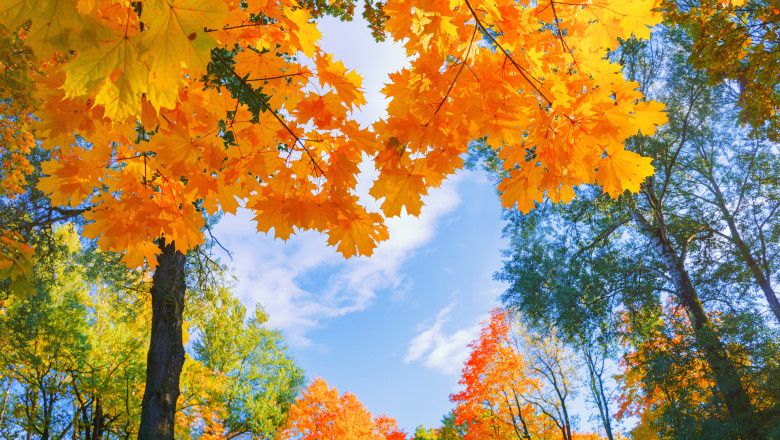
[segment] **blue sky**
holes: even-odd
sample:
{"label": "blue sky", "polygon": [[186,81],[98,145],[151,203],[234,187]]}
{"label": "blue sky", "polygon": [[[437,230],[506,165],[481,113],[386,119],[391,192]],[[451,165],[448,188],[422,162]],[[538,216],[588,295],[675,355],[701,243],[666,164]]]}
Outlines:
{"label": "blue sky", "polygon": [[[283,331],[290,350],[309,378],[321,377],[341,392],[354,392],[373,414],[385,414],[396,419],[401,428],[412,434],[416,426],[439,427],[442,417],[453,408],[448,395],[459,390],[459,375],[469,352],[468,344],[478,336],[481,322],[487,319],[490,310],[500,305],[496,298],[507,287],[491,279],[494,272],[501,268],[501,252],[509,243],[502,236],[501,206],[494,186],[482,172],[461,171],[423,199],[425,203],[419,218],[404,215],[386,220],[391,238],[378,246],[371,258],[360,257],[347,260],[326,244],[325,236],[309,230],[285,242],[257,232],[248,212],[224,216],[213,233],[232,254],[233,259],[223,258],[238,278],[238,295],[250,311],[259,302],[270,315],[268,325]],[[362,76],[366,102],[356,119],[367,126],[384,115],[386,103],[381,93],[389,73],[402,69],[407,61],[402,46],[391,42],[375,43],[364,21],[358,17],[352,23],[328,19],[318,24],[322,48]],[[368,162],[362,168],[357,191],[363,205],[376,212],[380,204],[367,194],[376,173]],[[599,429],[589,418],[582,390],[571,406],[578,419],[575,428],[586,430]]]}
{"label": "blue sky", "polygon": [[[425,205],[419,218],[406,216],[387,220],[391,239],[381,244],[370,259],[365,257],[346,260],[326,245],[325,237],[312,231],[300,234],[284,242],[256,232],[249,213],[225,217],[215,229],[215,235],[233,254],[232,261],[225,259],[239,279],[238,295],[250,310],[259,302],[270,315],[269,325],[282,330],[294,355],[310,379],[319,376],[342,391],[354,392],[373,414],[384,413],[394,418],[409,433],[418,425],[436,426],[452,406],[447,397],[456,390],[460,371],[469,351],[467,345],[479,334],[479,324],[497,304],[502,285],[492,280],[492,273],[501,267],[500,250],[507,246],[501,235],[500,204],[493,185],[479,172],[461,172],[425,198]],[[376,44],[361,19],[350,23],[327,20],[318,26],[323,35],[322,47],[362,76],[367,103],[358,118],[367,125],[383,114],[385,103],[380,92],[389,73],[399,69],[406,63],[402,47],[391,43]],[[364,204],[376,207],[376,202],[366,195],[372,172],[367,166],[359,190]]]}
{"label": "blue sky", "polygon": [[340,390],[354,392],[372,413],[384,413],[396,419],[401,427],[411,432],[416,425],[436,426],[451,406],[447,396],[456,390],[461,368],[468,354],[468,345],[478,334],[479,324],[496,305],[501,286],[490,277],[500,266],[500,251],[506,244],[500,237],[500,209],[498,199],[488,181],[476,173],[463,173],[428,195],[420,218],[408,217],[389,219],[390,240],[381,244],[372,257],[346,260],[326,245],[325,236],[308,231],[283,242],[255,232],[250,215],[226,216],[217,227],[214,233],[233,254],[232,266],[239,280],[238,296],[250,307],[259,302],[270,315],[269,325],[283,330],[292,352],[309,377],[322,377]]}

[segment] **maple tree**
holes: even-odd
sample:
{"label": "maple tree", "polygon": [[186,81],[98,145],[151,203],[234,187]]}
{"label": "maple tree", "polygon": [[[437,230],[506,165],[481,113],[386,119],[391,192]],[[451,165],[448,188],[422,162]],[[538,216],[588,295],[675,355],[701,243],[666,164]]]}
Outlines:
{"label": "maple tree", "polygon": [[573,387],[576,380],[575,365],[571,363],[571,353],[567,353],[553,334],[543,337],[530,334],[521,326],[515,330],[509,328],[520,324],[503,310],[498,309],[491,312],[490,320],[484,322],[479,338],[470,344],[472,350],[463,370],[460,384],[465,386],[464,390],[449,397],[457,405],[454,411],[456,425],[464,426],[465,431],[464,440],[487,438],[502,439],[561,438],[568,440],[587,436],[573,430],[567,402],[572,396]]}
{"label": "maple tree", "polygon": [[454,411],[456,425],[464,426],[467,430],[464,439],[492,438],[528,438],[532,435],[551,435],[554,429],[551,423],[545,423],[535,412],[532,404],[523,400],[521,396],[530,391],[534,384],[534,379],[527,375],[529,363],[510,345],[509,324],[506,314],[502,311],[494,310],[491,314],[490,321],[483,324],[479,338],[470,344],[472,350],[465,364],[459,384],[464,385],[464,390],[449,397],[457,405]]}
{"label": "maple tree", "polygon": [[[139,438],[171,437],[184,351],[181,341],[185,286],[184,253],[203,242],[204,215],[235,212],[242,205],[254,212],[258,230],[286,240],[295,230],[312,229],[328,234],[328,242],[346,256],[367,255],[388,235],[382,216],[420,213],[422,196],[459,168],[468,142],[486,134],[503,159],[508,176],[501,185],[503,203],[526,211],[543,198],[570,201],[575,185],[597,182],[615,197],[625,190],[637,191],[641,180],[652,173],[651,161],[623,148],[623,140],[639,131],[650,135],[665,119],[660,103],[644,101],[636,83],[624,81],[617,66],[605,59],[605,51],[633,33],[643,38],[660,19],[651,0],[518,4],[509,0],[416,3],[394,0],[367,12],[379,34],[381,26],[414,57],[410,67],[390,76],[388,118],[367,129],[352,120],[352,112],[364,103],[359,76],[319,48],[315,16],[324,12],[350,15],[351,3],[300,3],[289,1],[166,0],[134,2],[72,0],[35,2],[19,0],[0,6],[0,23],[15,42],[22,38],[35,60],[12,71],[36,85],[22,114],[35,113],[35,133],[47,155],[37,187],[49,195],[53,206],[68,206],[86,221],[82,233],[106,250],[122,252],[127,265],[156,267],[152,288],[152,333]],[[369,193],[383,200],[380,213],[366,211],[355,195],[359,162],[371,157],[380,172]],[[5,234],[1,275],[17,279],[25,272],[31,250]],[[7,153],[21,164],[31,140],[12,142]]]}
{"label": "maple tree", "polygon": [[314,440],[363,439],[368,440],[403,440],[407,438],[405,433],[399,430],[393,419],[383,415],[373,417],[353,393],[346,392],[341,396],[335,387],[331,388],[322,378],[316,378],[312,382],[295,402],[289,412],[286,425],[280,430],[281,439]]}

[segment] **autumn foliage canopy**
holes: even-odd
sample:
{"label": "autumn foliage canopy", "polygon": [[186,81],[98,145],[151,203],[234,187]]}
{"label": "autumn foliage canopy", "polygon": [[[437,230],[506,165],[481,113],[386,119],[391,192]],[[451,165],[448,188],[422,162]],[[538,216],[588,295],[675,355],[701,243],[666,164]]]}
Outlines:
{"label": "autumn foliage canopy", "polygon": [[[127,265],[154,264],[161,235],[183,252],[201,243],[204,214],[233,213],[242,205],[254,212],[258,230],[286,239],[297,230],[322,230],[344,256],[367,255],[388,235],[383,219],[403,213],[420,214],[422,196],[460,168],[469,142],[484,136],[503,160],[506,176],[500,186],[503,204],[527,211],[546,196],[553,201],[570,201],[575,185],[597,182],[613,197],[637,187],[652,171],[651,160],[624,149],[623,140],[636,133],[651,134],[665,119],[661,103],[645,101],[634,82],[627,82],[606,56],[620,38],[645,37],[660,19],[652,0],[517,3],[513,0],[390,1],[384,6],[386,35],[404,44],[412,65],[392,75],[383,93],[390,99],[387,117],[370,127],[360,126],[352,116],[364,102],[360,76],[319,48],[320,33],[310,11],[294,1],[162,0],[138,2],[83,0],[13,0],[0,6],[0,24],[32,50],[30,70],[34,85],[29,107],[35,113],[34,132],[48,155],[38,187],[50,195],[52,204],[86,209],[84,235],[98,240],[102,249],[124,252]],[[368,212],[355,195],[359,164],[371,159],[380,173],[369,192],[381,202],[381,212]],[[12,151],[29,149],[30,137],[0,147]],[[4,195],[19,191],[17,182],[3,180]],[[21,156],[15,169],[26,169]]]}

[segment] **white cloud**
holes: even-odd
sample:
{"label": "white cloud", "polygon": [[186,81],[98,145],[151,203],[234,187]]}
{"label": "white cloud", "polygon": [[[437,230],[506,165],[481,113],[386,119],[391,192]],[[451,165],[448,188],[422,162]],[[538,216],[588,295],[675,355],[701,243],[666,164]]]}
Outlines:
{"label": "white cloud", "polygon": [[[291,343],[298,345],[310,344],[305,333],[319,326],[321,320],[331,318],[366,309],[380,290],[393,289],[393,300],[403,298],[403,292],[411,287],[411,281],[402,271],[403,263],[415,255],[415,251],[432,240],[441,218],[454,210],[460,203],[457,187],[461,177],[455,176],[424,198],[425,205],[419,218],[406,215],[385,220],[389,230],[390,239],[380,244],[370,258],[363,257],[346,260],[331,247],[327,246],[324,235],[313,232],[305,232],[292,237],[286,243],[255,232],[251,216],[247,211],[240,212],[238,216],[226,215],[215,229],[215,235],[233,254],[233,260],[226,263],[232,266],[239,281],[239,296],[244,303],[253,307],[255,303],[260,303],[270,315],[268,325],[285,331]],[[371,181],[370,176],[361,176],[361,181]]]}
{"label": "white cloud", "polygon": [[478,324],[447,334],[444,329],[444,325],[448,322],[455,303],[452,303],[440,311],[433,323],[423,323],[420,327],[420,331],[410,342],[408,350],[404,360],[406,364],[417,361],[422,361],[425,366],[441,373],[451,375],[459,374],[471,350],[467,345],[479,335],[480,325]]}

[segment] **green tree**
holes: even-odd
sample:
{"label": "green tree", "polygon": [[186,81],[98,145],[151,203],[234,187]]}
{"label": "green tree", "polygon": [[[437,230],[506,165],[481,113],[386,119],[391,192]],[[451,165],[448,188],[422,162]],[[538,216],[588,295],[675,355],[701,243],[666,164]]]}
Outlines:
{"label": "green tree", "polygon": [[426,428],[422,425],[419,425],[415,430],[413,435],[412,440],[439,440],[441,437],[438,436],[436,430],[432,428]]}
{"label": "green tree", "polygon": [[221,422],[225,438],[272,438],[285,421],[285,416],[294,402],[297,395],[303,388],[305,377],[288,352],[279,331],[265,327],[268,316],[259,305],[247,320],[246,308],[232,295],[232,291],[226,287],[219,287],[209,300],[191,309],[193,327],[197,329],[198,336],[193,345],[193,359],[222,379],[221,385],[208,396],[212,407],[224,406],[224,412]]}
{"label": "green tree", "polygon": [[[25,298],[10,305],[0,319],[0,331],[4,349],[0,359],[4,367],[2,381],[6,383],[4,417],[0,419],[0,431],[10,438],[24,433],[28,438],[63,438],[67,435],[92,440],[103,439],[105,434],[121,432],[122,426],[134,426],[135,399],[128,403],[128,398],[137,392],[143,372],[142,346],[139,342],[139,333],[122,322],[124,311],[115,304],[109,308],[105,304],[115,296],[111,286],[113,282],[104,272],[100,278],[93,278],[96,273],[88,270],[78,237],[71,227],[62,227],[38,244],[38,260],[31,278],[35,291]],[[122,280],[132,287],[137,280],[130,277]]]}
{"label": "green tree", "polygon": [[[507,234],[512,240],[505,267],[496,277],[511,284],[502,299],[508,306],[521,310],[533,323],[557,325],[568,338],[591,328],[615,329],[623,311],[633,328],[632,342],[640,345],[663,313],[660,299],[671,295],[685,312],[692,337],[692,353],[704,362],[715,386],[706,403],[722,422],[719,436],[726,438],[760,439],[769,437],[771,426],[777,426],[776,363],[757,348],[774,332],[766,326],[757,297],[762,287],[728,222],[734,221],[751,255],[758,255],[763,275],[777,273],[775,246],[766,239],[776,232],[776,180],[780,172],[776,146],[750,138],[734,117],[734,102],[723,87],[711,87],[708,76],[686,64],[691,45],[681,33],[666,31],[664,40],[647,45],[628,41],[615,56],[622,61],[624,72],[667,103],[670,123],[654,137],[639,136],[630,141],[631,149],[654,158],[656,175],[646,181],[638,195],[625,194],[613,201],[595,187],[579,188],[577,200],[567,205],[546,204],[528,215],[508,213]],[[707,421],[698,419],[699,434]],[[719,198],[717,188],[728,188]],[[696,437],[696,429],[684,435]]]}
{"label": "green tree", "polygon": [[[29,278],[34,288],[33,293],[5,305],[0,314],[0,438],[108,440],[134,438],[138,433],[146,364],[145,351],[152,311],[148,291],[148,279],[123,266],[118,255],[84,248],[72,226],[63,226],[38,239],[35,269]],[[196,439],[216,435],[232,438],[272,438],[285,416],[303,379],[303,374],[286,351],[280,333],[262,326],[267,318],[260,310],[248,320],[243,306],[233,297],[226,281],[215,271],[204,271],[201,264],[211,264],[192,256],[188,265],[190,285],[202,288],[188,293],[190,313],[185,315],[184,329],[193,335],[193,355],[182,375],[182,403],[176,419],[182,438]]]}
{"label": "green tree", "polygon": [[439,440],[463,440],[466,433],[462,425],[456,425],[456,415],[454,410],[444,416],[442,420],[442,424],[438,431],[439,431]]}

